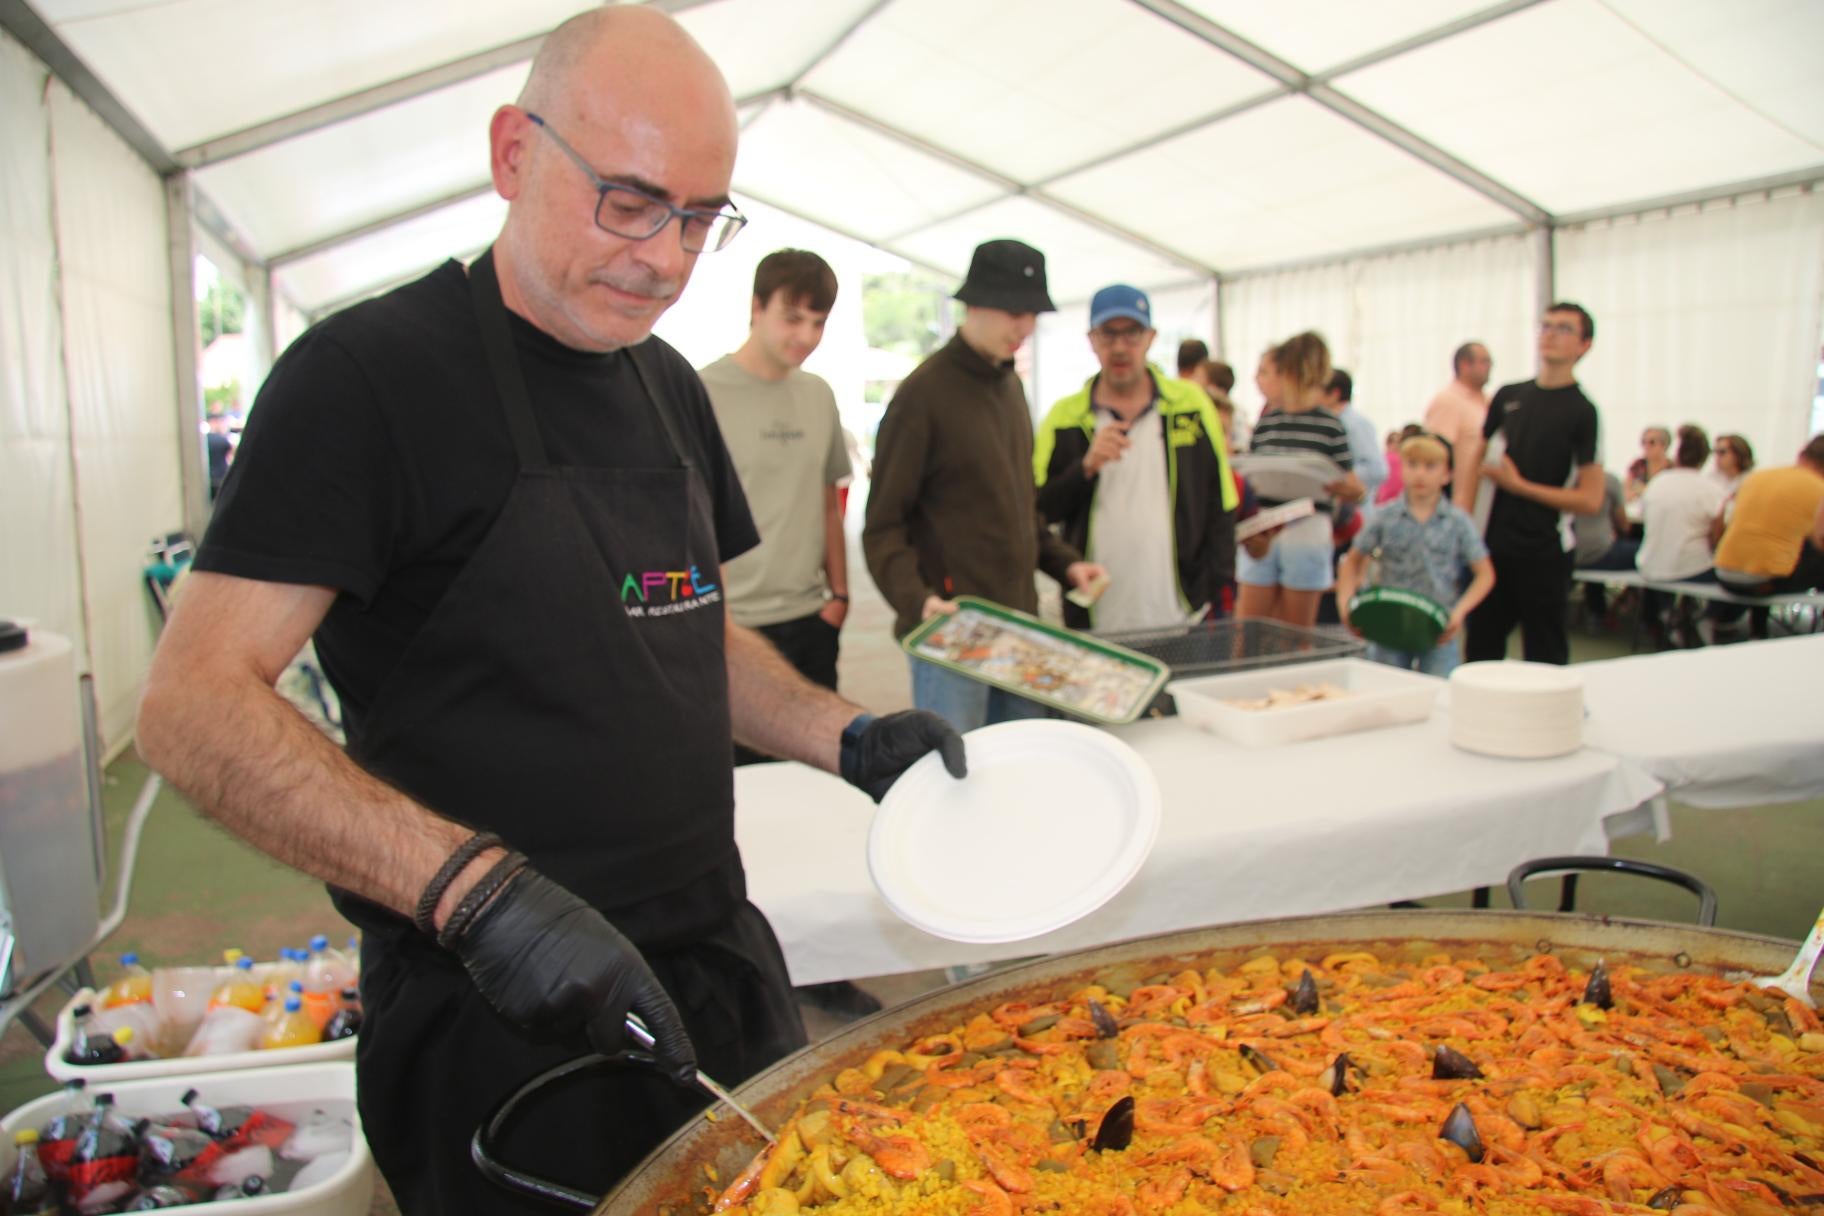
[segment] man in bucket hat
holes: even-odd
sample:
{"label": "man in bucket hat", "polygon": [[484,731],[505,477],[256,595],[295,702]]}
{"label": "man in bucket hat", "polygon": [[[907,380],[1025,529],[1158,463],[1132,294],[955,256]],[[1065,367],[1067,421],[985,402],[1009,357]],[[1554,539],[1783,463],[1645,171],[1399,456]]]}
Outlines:
{"label": "man in bucket hat", "polygon": [[[1037,513],[1032,473],[1033,434],[1026,396],[1012,366],[1016,352],[1034,330],[1038,312],[1056,311],[1047,291],[1044,256],[1024,243],[1003,238],[977,246],[965,282],[954,296],[966,306],[964,320],[952,340],[913,371],[893,397],[879,429],[863,541],[869,571],[896,615],[895,634],[902,637],[934,613],[954,611],[953,595],[970,594],[1027,612],[1037,612],[1036,568],[1070,587],[1087,586],[1104,573],[1050,533]],[[959,731],[1022,717],[1045,716],[1044,707],[916,660],[911,662],[915,705],[944,715]]]}

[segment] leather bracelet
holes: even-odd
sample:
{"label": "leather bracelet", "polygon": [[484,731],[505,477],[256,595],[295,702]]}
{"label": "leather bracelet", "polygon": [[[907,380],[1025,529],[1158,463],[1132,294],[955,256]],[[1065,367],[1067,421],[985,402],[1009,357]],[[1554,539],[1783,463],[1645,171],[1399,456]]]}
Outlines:
{"label": "leather bracelet", "polygon": [[875,715],[864,712],[852,719],[841,733],[839,747],[839,774],[851,784],[859,786],[860,776],[859,744],[862,736],[876,720]]}
{"label": "leather bracelet", "polygon": [[445,892],[456,877],[474,858],[487,849],[503,844],[499,836],[490,832],[476,832],[452,852],[421,893],[413,918],[414,926],[427,936],[434,938],[438,936],[434,921],[434,913]]}
{"label": "leather bracelet", "polygon": [[437,937],[438,945],[446,949],[452,949],[482,908],[514,878],[530,864],[524,854],[509,852],[484,874],[462,899]]}

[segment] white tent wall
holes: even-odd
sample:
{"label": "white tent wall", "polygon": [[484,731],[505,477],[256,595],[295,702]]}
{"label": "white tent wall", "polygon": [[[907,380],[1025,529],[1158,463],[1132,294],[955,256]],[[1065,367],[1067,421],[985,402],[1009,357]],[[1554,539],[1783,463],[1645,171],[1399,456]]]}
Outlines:
{"label": "white tent wall", "polygon": [[12,38],[0,33],[0,246],[8,252],[0,260],[0,519],[0,616],[25,619],[72,639],[79,656],[87,653],[82,607],[68,407],[64,386],[62,335],[54,244],[49,112],[45,94],[49,71]]}
{"label": "white tent wall", "polygon": [[1670,213],[1661,212],[1568,228],[1556,234],[1557,295],[1588,307],[1597,323],[1596,343],[1580,367],[1580,378],[1603,413],[1607,466],[1620,471],[1636,454],[1638,432],[1647,425],[1701,424],[1713,438],[1719,431],[1744,434],[1762,464],[1788,464],[1808,435],[1824,311],[1824,193],[1794,191],[1780,197],[1753,196]]}
{"label": "white tent wall", "polygon": [[[58,83],[49,92],[66,370],[91,663],[106,746],[127,738],[156,635],[155,617],[141,579],[148,539],[184,526],[174,354],[171,273],[167,250],[166,196],[162,182],[106,124]],[[188,436],[200,448],[200,434]]]}
{"label": "white tent wall", "polygon": [[1383,433],[1421,418],[1428,401],[1451,377],[1451,353],[1466,340],[1486,343],[1496,362],[1495,381],[1525,379],[1533,373],[1534,327],[1537,317],[1537,240],[1528,235],[1511,235],[1224,279],[1220,295],[1224,356],[1237,370],[1236,401],[1252,420],[1263,405],[1252,375],[1265,348],[1307,328],[1324,335],[1335,364],[1351,371],[1356,405]]}

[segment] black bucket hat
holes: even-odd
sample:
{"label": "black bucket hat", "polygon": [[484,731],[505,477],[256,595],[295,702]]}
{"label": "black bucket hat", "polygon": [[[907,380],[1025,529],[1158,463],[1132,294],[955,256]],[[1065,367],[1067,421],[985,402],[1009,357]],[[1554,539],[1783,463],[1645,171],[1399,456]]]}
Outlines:
{"label": "black bucket hat", "polygon": [[966,280],[953,297],[966,304],[1018,313],[1055,312],[1056,308],[1048,294],[1044,255],[1029,245],[1010,239],[997,239],[976,246]]}

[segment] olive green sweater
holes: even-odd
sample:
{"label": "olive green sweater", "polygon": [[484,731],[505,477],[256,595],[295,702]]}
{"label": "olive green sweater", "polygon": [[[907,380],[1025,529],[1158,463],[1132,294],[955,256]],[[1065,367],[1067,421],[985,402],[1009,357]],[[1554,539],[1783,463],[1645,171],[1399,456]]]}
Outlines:
{"label": "olive green sweater", "polygon": [[896,614],[895,634],[902,637],[918,625],[926,597],[970,594],[1028,612],[1037,611],[1036,568],[1063,582],[1067,566],[1081,558],[1046,527],[1038,514],[1032,470],[1033,430],[1024,391],[1010,364],[993,364],[956,336],[912,372],[894,395],[879,428],[862,543],[870,575]]}

